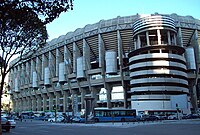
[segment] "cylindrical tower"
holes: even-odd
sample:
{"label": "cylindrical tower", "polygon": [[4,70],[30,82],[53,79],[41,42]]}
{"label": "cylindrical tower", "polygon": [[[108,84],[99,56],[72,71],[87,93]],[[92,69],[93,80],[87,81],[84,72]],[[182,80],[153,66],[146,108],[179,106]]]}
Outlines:
{"label": "cylindrical tower", "polygon": [[[185,49],[177,45],[176,40],[176,31],[175,24],[173,19],[167,16],[155,15],[150,16],[142,17],[136,21],[133,25],[133,35],[135,46],[133,51],[129,53],[129,61],[131,93],[132,93],[131,102],[132,108],[137,109],[138,112],[143,112],[147,110],[170,110],[175,109],[173,104],[172,97],[180,95],[189,95],[188,83],[186,69],[186,61],[184,55]],[[188,113],[189,107],[183,110]],[[188,106],[188,102],[186,100],[184,106]]]}

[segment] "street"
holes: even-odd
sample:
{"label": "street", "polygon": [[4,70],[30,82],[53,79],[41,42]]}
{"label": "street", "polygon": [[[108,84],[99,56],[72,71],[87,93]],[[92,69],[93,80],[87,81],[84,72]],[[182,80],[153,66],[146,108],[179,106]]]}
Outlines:
{"label": "street", "polygon": [[53,123],[41,121],[32,120],[26,120],[26,122],[21,122],[17,121],[17,125],[15,129],[11,129],[10,133],[4,132],[3,131],[3,135],[190,135],[188,134],[195,135],[199,135],[200,133],[200,119],[196,120],[191,120],[171,121],[153,122],[141,123],[108,123],[98,123],[94,124],[72,123],[73,124],[65,123],[67,124],[61,123]]}

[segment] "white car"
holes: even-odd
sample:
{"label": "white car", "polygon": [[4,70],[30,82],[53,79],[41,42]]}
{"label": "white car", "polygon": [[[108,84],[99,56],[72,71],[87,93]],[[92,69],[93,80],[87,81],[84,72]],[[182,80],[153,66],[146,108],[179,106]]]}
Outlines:
{"label": "white car", "polygon": [[58,116],[56,120],[55,117],[51,118],[48,119],[49,122],[62,122],[64,119],[64,117],[60,116]]}
{"label": "white car", "polygon": [[72,119],[72,122],[79,123],[84,123],[85,122],[85,118],[82,118],[78,116],[74,116]]}
{"label": "white car", "polygon": [[169,115],[168,118],[169,120],[173,120],[178,119],[177,114],[173,114],[175,115]]}

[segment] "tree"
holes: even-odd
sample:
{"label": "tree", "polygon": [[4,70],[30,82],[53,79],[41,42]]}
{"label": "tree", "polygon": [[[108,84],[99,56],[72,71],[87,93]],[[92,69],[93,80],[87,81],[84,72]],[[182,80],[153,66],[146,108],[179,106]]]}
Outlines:
{"label": "tree", "polygon": [[[47,36],[46,24],[50,23],[58,17],[63,12],[73,9],[73,0],[1,0],[0,3],[0,40],[1,44],[0,51],[0,95],[2,96],[3,89],[3,85],[5,81],[6,76],[13,67],[17,65],[18,62],[25,60],[32,56],[37,50],[42,48],[46,44]],[[9,66],[10,61],[17,56],[17,60]],[[0,125],[0,132],[2,135],[2,130]],[[0,104],[1,106],[1,99]],[[1,116],[0,121],[1,123]],[[0,113],[1,115],[1,110]]]}

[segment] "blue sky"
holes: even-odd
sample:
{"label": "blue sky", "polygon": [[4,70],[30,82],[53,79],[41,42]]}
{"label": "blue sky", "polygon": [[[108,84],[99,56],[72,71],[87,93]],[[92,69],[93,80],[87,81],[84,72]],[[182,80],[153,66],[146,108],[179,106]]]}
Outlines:
{"label": "blue sky", "polygon": [[47,29],[49,36],[49,40],[51,40],[67,33],[71,31],[75,31],[78,28],[82,28],[86,25],[88,24],[92,24],[98,22],[103,19],[105,20],[114,18],[118,16],[125,16],[134,15],[138,13],[141,14],[152,14],[156,12],[163,14],[168,14],[175,13],[179,15],[184,16],[189,15],[194,17],[195,18],[200,19],[200,0],[74,0],[74,10],[64,13],[61,14],[60,17],[55,20],[51,23],[47,25]]}

